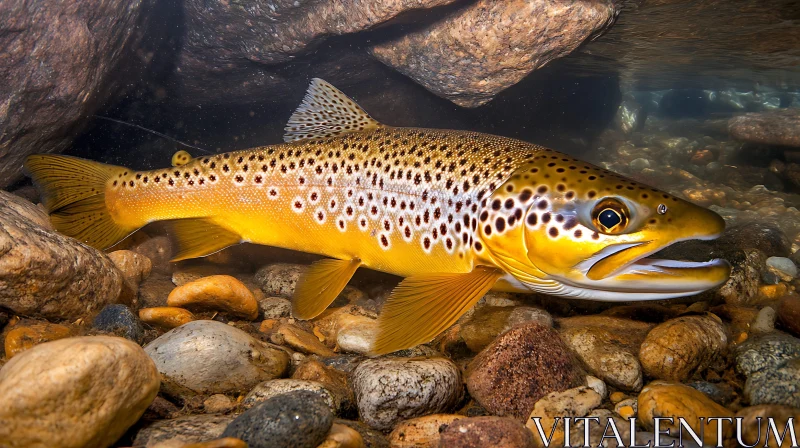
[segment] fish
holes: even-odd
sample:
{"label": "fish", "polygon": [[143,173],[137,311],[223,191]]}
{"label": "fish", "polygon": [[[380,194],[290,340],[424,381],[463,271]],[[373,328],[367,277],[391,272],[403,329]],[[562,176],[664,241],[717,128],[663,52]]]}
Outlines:
{"label": "fish", "polygon": [[402,276],[381,311],[371,354],[380,355],[430,342],[459,318],[490,290],[547,294],[558,297],[612,301],[654,300],[694,295],[724,283],[730,275],[730,264],[719,258],[704,262],[653,259],[653,254],[677,242],[693,239],[708,240],[721,236],[726,224],[719,214],[657,189],[554,150],[516,139],[470,131],[393,127],[376,121],[354,101],[326,81],[314,77],[300,105],[288,121],[283,143],[193,158],[183,150],[175,155],[170,168],[140,171],[62,155],[31,155],[24,164],[57,231],[104,251],[150,222],[162,221],[169,226],[177,248],[173,261],[202,257],[243,242],[286,248],[326,257],[310,265],[297,284],[292,301],[292,314],[299,319],[315,319],[331,304],[360,267]]}

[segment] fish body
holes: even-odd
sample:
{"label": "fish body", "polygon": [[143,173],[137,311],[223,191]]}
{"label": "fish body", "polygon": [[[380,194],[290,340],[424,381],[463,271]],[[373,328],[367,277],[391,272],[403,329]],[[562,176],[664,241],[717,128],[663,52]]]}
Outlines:
{"label": "fish body", "polygon": [[519,140],[467,131],[390,127],[377,122],[341,92],[321,80],[314,80],[300,108],[288,122],[286,143],[190,159],[177,153],[170,168],[140,172],[63,156],[32,156],[26,164],[57,229],[103,250],[149,222],[166,221],[172,224],[179,248],[176,260],[208,255],[233,244],[249,242],[329,256],[313,266],[296,287],[294,313],[300,318],[313,318],[329,306],[359,266],[407,277],[394,291],[383,311],[375,353],[383,353],[425,342],[452,323],[489,289],[548,293],[562,296],[606,300],[658,299],[693,294],[722,283],[730,274],[726,262],[690,263],[643,258],[679,240],[718,237],[725,223],[713,212],[559,152]]}

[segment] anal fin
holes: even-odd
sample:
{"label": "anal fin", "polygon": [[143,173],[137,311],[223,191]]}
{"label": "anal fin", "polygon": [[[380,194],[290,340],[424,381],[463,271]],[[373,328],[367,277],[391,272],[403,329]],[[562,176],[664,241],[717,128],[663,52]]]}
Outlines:
{"label": "anal fin", "polygon": [[172,258],[173,262],[191,258],[204,257],[241,242],[241,236],[234,232],[219,225],[209,218],[188,218],[165,221],[177,243],[177,254]]}
{"label": "anal fin", "polygon": [[499,269],[480,266],[468,273],[456,274],[447,273],[419,275],[406,278],[393,290],[378,319],[379,328],[372,352],[374,356],[412,347],[430,341],[438,334],[453,324],[490,289],[503,274]]}
{"label": "anal fin", "polygon": [[292,308],[292,314],[296,317],[302,319],[311,319],[323,312],[336,298],[350,280],[361,263],[360,259],[356,258],[350,260],[326,259],[314,262],[299,280],[295,289]]}

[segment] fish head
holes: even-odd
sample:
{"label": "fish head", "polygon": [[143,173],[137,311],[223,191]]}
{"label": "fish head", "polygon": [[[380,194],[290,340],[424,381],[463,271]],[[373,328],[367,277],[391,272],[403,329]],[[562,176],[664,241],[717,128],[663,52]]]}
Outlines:
{"label": "fish head", "polygon": [[536,291],[579,298],[614,301],[662,299],[696,294],[724,283],[730,275],[730,265],[724,260],[697,262],[653,259],[647,257],[676,242],[694,239],[707,240],[717,238],[725,228],[724,220],[716,213],[654,188],[554,151],[545,151],[520,168],[484,202],[478,228],[479,239],[494,262],[528,288]]}

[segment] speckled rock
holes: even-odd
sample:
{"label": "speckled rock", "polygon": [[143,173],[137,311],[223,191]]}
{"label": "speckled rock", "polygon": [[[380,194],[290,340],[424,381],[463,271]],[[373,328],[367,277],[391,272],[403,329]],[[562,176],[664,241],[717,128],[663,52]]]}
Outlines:
{"label": "speckled rock", "polygon": [[449,100],[462,107],[477,107],[489,101],[501,91],[518,82],[531,72],[556,58],[567,55],[590,36],[610,26],[617,14],[613,3],[600,1],[565,2],[556,4],[523,0],[508,2],[496,2],[489,0],[481,0],[453,12],[428,26],[407,32],[399,38],[380,43],[371,49],[371,53],[381,61],[413,79],[435,94]]}
{"label": "speckled rock", "polygon": [[716,402],[723,406],[727,406],[733,402],[737,397],[737,395],[729,384],[724,382],[714,383],[706,381],[695,381],[690,383],[687,383],[687,385],[696,389],[704,394]]}
{"label": "speckled rock", "polygon": [[615,387],[630,391],[639,390],[642,386],[642,369],[633,346],[628,348],[630,335],[623,332],[617,332],[598,326],[568,328],[561,331],[561,336],[564,341],[587,367],[590,372]]}
{"label": "speckled rock", "polygon": [[263,298],[257,298],[260,317],[264,319],[276,319],[284,317],[289,317],[291,314],[291,301],[285,298],[279,297],[265,297]]}
{"label": "speckled rock", "polygon": [[160,443],[173,443],[182,445],[190,443],[195,443],[220,438],[227,425],[233,420],[234,416],[214,415],[192,415],[173,419],[157,421],[142,428],[136,435],[133,445],[150,447]]}
{"label": "speckled rock", "polygon": [[103,336],[88,336],[62,339],[41,344],[14,357],[0,370],[0,440],[8,447],[105,447],[116,441],[144,412],[157,395],[160,383],[158,372],[141,347],[123,338]]}
{"label": "speckled rock", "polygon": [[126,338],[135,342],[140,345],[144,337],[144,329],[141,322],[137,316],[132,312],[128,306],[120,304],[112,304],[104,307],[92,322],[92,327],[101,332],[108,333]]}
{"label": "speckled rock", "polygon": [[[758,405],[741,409],[737,412],[735,417],[742,418],[742,428],[741,441],[748,446],[765,446],[766,434],[770,432],[769,444],[767,445],[771,448],[777,448],[778,446],[774,437],[775,434],[768,427],[769,423],[768,418],[774,419],[775,426],[780,434],[786,428],[790,418],[792,419],[794,431],[797,437],[800,437],[800,409],[787,406],[775,405]],[[783,446],[787,446],[786,441],[791,442],[790,432],[786,430],[786,438]],[[761,420],[757,420],[760,416]]]}
{"label": "speckled rock", "polygon": [[[662,421],[661,428],[676,432],[678,428],[678,422],[677,417],[682,417],[693,428],[698,428],[706,422],[701,422],[700,418],[715,417],[732,417],[734,413],[728,409],[718,404],[694,388],[678,383],[663,381],[654,381],[643,388],[638,398],[638,419],[647,429],[652,429],[655,417],[673,417],[673,425],[666,421]],[[707,422],[704,436],[705,443],[716,444],[717,422]],[[730,434],[730,425],[723,425],[723,434]]]}
{"label": "speckled rock", "polygon": [[295,350],[308,354],[315,354],[324,357],[335,356],[334,352],[319,341],[317,337],[303,330],[295,325],[286,323],[279,325],[277,329],[273,332],[270,338],[273,343],[290,347]]}
{"label": "speckled rock", "polygon": [[521,323],[535,321],[547,326],[553,326],[552,317],[546,311],[531,307],[505,307],[483,306],[477,310],[468,320],[461,325],[460,335],[468,348],[474,352],[478,352],[487,346],[500,334]]}
{"label": "speckled rock", "polygon": [[143,255],[129,250],[118,250],[108,254],[109,259],[115,264],[122,274],[123,281],[122,290],[120,294],[119,302],[127,304],[133,304],[138,297],[139,284],[149,276],[152,270],[152,263],[150,259]]}
{"label": "speckled rock", "polygon": [[280,377],[285,374],[289,364],[289,354],[283,350],[257,340],[241,330],[219,322],[206,320],[197,320],[171,330],[145,346],[145,351],[154,360],[163,380],[163,390],[170,395],[186,397],[196,394],[239,393],[248,391],[260,382]]}
{"label": "speckled rock", "polygon": [[100,309],[118,298],[122,287],[122,274],[108,257],[96,250],[52,230],[47,217],[41,209],[14,195],[0,190],[0,306],[17,314],[51,320],[76,320]]}
{"label": "speckled rock", "polygon": [[17,354],[34,346],[49,341],[65,338],[69,336],[71,332],[69,328],[63,325],[47,323],[39,323],[27,325],[18,325],[9,330],[5,337],[4,343],[5,355],[8,360]]}
{"label": "speckled rock", "polygon": [[522,424],[511,418],[491,416],[473,417],[457,420],[446,427],[441,433],[439,446],[443,448],[478,448],[485,447],[508,448],[528,448],[533,446],[531,433]]}
{"label": "speckled rock", "polygon": [[501,335],[491,344],[476,356],[470,364],[466,374],[466,383],[471,396],[490,412],[497,415],[512,416],[522,421],[527,418],[535,403],[549,393],[566,390],[583,384],[584,376],[575,359],[561,339],[556,331],[549,327],[536,323],[528,323],[519,326]]}
{"label": "speckled rock", "polygon": [[[534,440],[541,441],[534,419],[538,419],[540,425],[545,431],[545,435],[550,436],[549,431],[553,428],[557,418],[562,419],[566,417],[582,417],[601,404],[602,396],[592,389],[585,386],[581,386],[564,391],[551,393],[536,402],[525,425],[534,436]],[[551,442],[556,446],[563,445],[565,436],[563,425],[557,425]]]}
{"label": "speckled rock", "polygon": [[729,304],[742,306],[751,305],[758,302],[761,282],[761,274],[765,268],[766,255],[758,249],[746,249],[735,253],[735,258],[728,258],[732,265],[730,277],[717,291],[717,294],[723,298],[725,302]]}
{"label": "speckled rock", "polygon": [[736,368],[747,377],[754,373],[765,369],[774,368],[792,359],[800,357],[800,339],[796,338],[784,333],[776,332],[767,334],[754,336],[738,346],[736,349]]}
{"label": "speckled rock", "polygon": [[273,397],[246,411],[229,424],[222,436],[237,437],[247,442],[250,448],[315,448],[324,440],[333,423],[333,416],[328,405],[316,394],[306,391],[295,391]]}
{"label": "speckled rock", "polygon": [[139,310],[139,317],[142,322],[165,330],[169,330],[195,320],[194,315],[189,311],[182,308],[172,307],[157,307],[153,308],[143,308]]}
{"label": "speckled rock", "polygon": [[275,263],[263,267],[257,271],[254,278],[254,282],[258,285],[267,297],[276,296],[291,299],[298,281],[308,268],[304,265],[283,263]]}
{"label": "speckled rock", "polygon": [[379,358],[364,361],[358,365],[351,375],[351,383],[354,391],[361,420],[376,429],[385,430],[391,429],[398,421],[423,415],[442,412],[450,409],[457,404],[463,395],[461,372],[453,362],[445,358],[418,359],[398,358]]}
{"label": "speckled rock", "polygon": [[389,435],[389,442],[393,448],[435,448],[439,446],[440,436],[440,432],[450,424],[456,420],[465,418],[465,416],[456,414],[432,414],[403,421],[397,424]]}
{"label": "speckled rock", "polygon": [[795,336],[800,336],[800,297],[796,296],[786,296],[780,300],[777,311],[777,319],[784,328]]}
{"label": "speckled rock", "polygon": [[750,113],[731,118],[728,125],[729,132],[734,138],[749,142],[777,145],[800,147],[800,109],[788,108],[769,111]]}
{"label": "speckled rock", "polygon": [[672,319],[653,328],[650,332],[640,348],[639,358],[645,373],[649,376],[661,379],[677,381],[684,381],[706,368],[717,359],[727,345],[727,338],[724,327],[721,321],[716,315],[709,313],[701,316],[684,316]]}
{"label": "speckled rock", "polygon": [[[39,3],[24,4],[16,1],[3,2],[0,6],[0,17],[4,17],[1,34],[8,36],[0,61],[0,77],[3,81],[3,88],[0,92],[0,130],[0,188],[6,188],[22,178],[22,165],[29,154],[59,152],[67,148],[88,124],[87,118],[101,109],[126,82],[136,81],[146,65],[136,55],[144,34],[138,30],[146,28],[150,3],[145,1],[109,0],[67,1],[53,4]],[[158,32],[155,26],[150,33]],[[48,268],[42,272],[53,273]]]}
{"label": "speckled rock", "polygon": [[225,275],[213,275],[189,282],[175,288],[169,295],[167,301],[168,306],[187,308],[191,310],[206,310],[219,311],[234,317],[238,317],[248,320],[255,320],[258,316],[259,309],[258,304],[252,292],[242,282],[231,276]]}
{"label": "speckled rock", "polygon": [[751,374],[747,378],[743,392],[746,399],[751,405],[766,404],[772,404],[785,405],[800,408],[800,357],[796,357],[780,364],[767,367]]}
{"label": "speckled rock", "polygon": [[264,401],[276,396],[290,392],[297,391],[307,391],[321,398],[330,408],[334,414],[338,414],[342,405],[343,399],[335,394],[321,383],[317,381],[294,379],[277,379],[260,383],[253,388],[245,397],[241,404],[244,409],[249,409]]}

